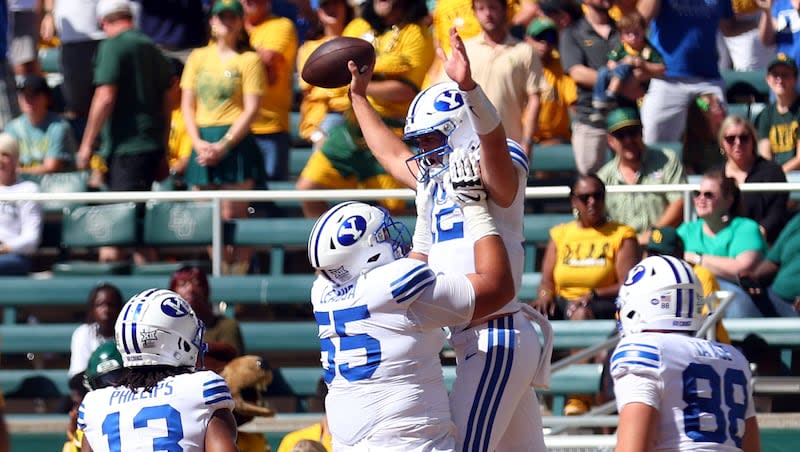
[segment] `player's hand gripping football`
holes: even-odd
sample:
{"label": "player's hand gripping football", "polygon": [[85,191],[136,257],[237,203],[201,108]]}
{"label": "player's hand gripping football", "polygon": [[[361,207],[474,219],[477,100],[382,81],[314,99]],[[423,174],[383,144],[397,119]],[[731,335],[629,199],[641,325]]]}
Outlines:
{"label": "player's hand gripping football", "polygon": [[450,188],[448,191],[448,196],[461,207],[472,204],[485,203],[488,196],[486,189],[481,178],[480,169],[477,152],[470,152],[465,149],[456,149],[449,155],[449,178]]}
{"label": "player's hand gripping football", "polygon": [[366,67],[359,68],[357,64],[351,60],[348,63],[348,68],[352,77],[350,85],[350,94],[366,97],[367,93],[367,87],[373,75],[374,63]]}

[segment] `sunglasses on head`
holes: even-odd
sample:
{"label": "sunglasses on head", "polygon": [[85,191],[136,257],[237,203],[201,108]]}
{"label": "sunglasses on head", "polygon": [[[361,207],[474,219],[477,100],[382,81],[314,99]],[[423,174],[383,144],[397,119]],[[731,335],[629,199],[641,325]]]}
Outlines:
{"label": "sunglasses on head", "polygon": [[601,192],[594,192],[590,193],[580,194],[575,194],[574,197],[578,199],[582,203],[587,203],[591,197],[593,199],[597,202],[603,201],[605,197],[605,193]]}
{"label": "sunglasses on head", "polygon": [[745,133],[746,134],[730,135],[724,136],[724,140],[728,145],[732,145],[736,142],[737,138],[741,144],[745,144],[750,142],[751,136]]}
{"label": "sunglasses on head", "polygon": [[618,130],[611,133],[612,136],[618,140],[622,140],[629,137],[634,137],[641,136],[641,127],[635,126],[627,127]]}
{"label": "sunglasses on head", "polygon": [[716,196],[716,194],[712,192],[706,191],[693,190],[692,193],[693,198],[697,198],[702,196],[704,199],[709,200],[713,200]]}

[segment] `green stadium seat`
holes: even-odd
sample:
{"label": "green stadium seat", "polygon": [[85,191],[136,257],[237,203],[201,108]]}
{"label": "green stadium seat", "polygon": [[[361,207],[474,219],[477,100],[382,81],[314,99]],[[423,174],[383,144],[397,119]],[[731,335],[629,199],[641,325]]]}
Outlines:
{"label": "green stadium seat", "polygon": [[[40,187],[40,191],[44,193],[63,193],[86,192],[88,189],[89,172],[85,171],[50,173],[39,176],[38,182]],[[81,202],[59,201],[46,201],[42,203],[42,209],[47,213],[61,212],[65,207],[73,207],[79,205],[86,204]]]}
{"label": "green stadium seat", "polygon": [[289,164],[289,173],[290,177],[295,178],[299,176],[306,164],[313,151],[311,147],[293,147],[290,149]]}
{"label": "green stadium seat", "polygon": [[531,172],[536,171],[558,172],[567,171],[577,171],[571,144],[556,144],[552,145],[534,146],[532,162],[530,168]]}
{"label": "green stadium seat", "polygon": [[[62,247],[67,250],[72,250],[76,248],[88,248],[92,249],[104,246],[135,246],[137,242],[137,227],[136,206],[133,202],[92,206],[85,206],[74,208],[64,208],[62,220]],[[127,273],[131,267],[125,262],[102,262],[71,260],[56,263],[52,266],[55,274],[83,275],[116,274]]]}
{"label": "green stadium seat", "polygon": [[525,251],[524,268],[524,272],[533,272],[537,271],[537,254],[538,248],[545,248],[550,239],[549,232],[553,226],[575,220],[571,214],[535,214],[524,216],[524,235],[525,239],[524,244]]}

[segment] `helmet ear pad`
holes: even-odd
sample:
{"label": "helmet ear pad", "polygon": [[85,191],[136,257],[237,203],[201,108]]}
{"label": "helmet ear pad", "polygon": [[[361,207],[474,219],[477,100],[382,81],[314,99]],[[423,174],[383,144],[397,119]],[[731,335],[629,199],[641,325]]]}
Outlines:
{"label": "helmet ear pad", "polygon": [[308,243],[308,255],[311,265],[334,284],[341,285],[349,283],[365,272],[406,256],[410,250],[410,233],[403,223],[394,221],[389,213],[385,209],[358,202],[351,201],[338,204],[330,209],[319,218],[312,229]]}

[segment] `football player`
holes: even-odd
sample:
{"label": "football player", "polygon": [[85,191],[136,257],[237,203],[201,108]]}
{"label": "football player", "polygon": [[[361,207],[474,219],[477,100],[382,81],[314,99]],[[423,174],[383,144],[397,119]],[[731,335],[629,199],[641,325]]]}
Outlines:
{"label": "football player", "polygon": [[[450,395],[451,410],[458,432],[458,448],[471,451],[511,450],[516,451],[542,451],[544,446],[539,404],[532,386],[549,386],[549,366],[552,349],[549,323],[537,312],[526,311],[545,331],[545,340],[542,344],[516,297],[522,281],[524,254],[522,246],[525,191],[528,174],[528,159],[519,144],[507,139],[497,111],[473,79],[464,46],[456,30],[451,29],[451,57],[439,51],[446,72],[453,81],[434,85],[419,93],[410,105],[404,131],[404,143],[392,134],[366,100],[366,88],[371,76],[371,70],[360,73],[354,64],[350,64],[352,106],[370,149],[391,175],[417,191],[417,226],[415,230],[414,251],[424,258],[435,273],[466,274],[474,272],[472,249],[475,238],[468,234],[464,225],[464,212],[448,195],[449,185],[447,177],[453,151],[464,151],[479,162],[482,179],[488,193],[488,207],[509,253],[514,291],[500,303],[495,311],[469,321],[450,323],[450,341],[457,356],[457,376]],[[420,199],[427,196],[432,202],[420,204]]]}
{"label": "football player", "polygon": [[203,325],[186,301],[174,292],[162,289],[148,289],[134,296],[124,305],[115,325],[116,344],[126,370],[116,381],[117,385],[96,389],[85,396],[78,413],[78,426],[84,433],[82,451],[117,451],[140,450],[143,444],[152,444],[152,450],[215,451],[236,452],[236,424],[232,412],[234,402],[223,378],[212,371],[195,371],[195,364],[199,354],[204,353]]}
{"label": "football player", "polygon": [[[308,245],[309,260],[319,274],[313,286],[311,296],[321,344],[324,379],[329,388],[325,404],[335,450],[426,451],[456,451],[455,427],[451,419],[439,355],[445,340],[442,326],[469,322],[485,317],[501,307],[514,291],[508,256],[498,230],[488,210],[477,161],[466,152],[454,155],[455,161],[449,171],[454,188],[449,191],[463,213],[464,231],[474,238],[474,270],[467,273],[436,274],[416,253],[409,256],[410,236],[404,225],[393,220],[386,210],[358,202],[344,202],[332,208],[320,217],[312,230]],[[511,331],[484,337],[485,345],[492,348],[497,344],[514,344],[524,332]],[[423,206],[432,202],[424,195],[418,202]]]}
{"label": "football player", "polygon": [[619,326],[623,337],[613,352],[610,363],[617,405],[620,414],[616,452],[656,450],[685,451],[703,450],[760,452],[759,430],[753,402],[751,374],[749,364],[743,355],[731,345],[694,337],[704,320],[702,313],[702,287],[688,263],[674,257],[658,255],[645,258],[632,269],[620,290],[618,305]]}

